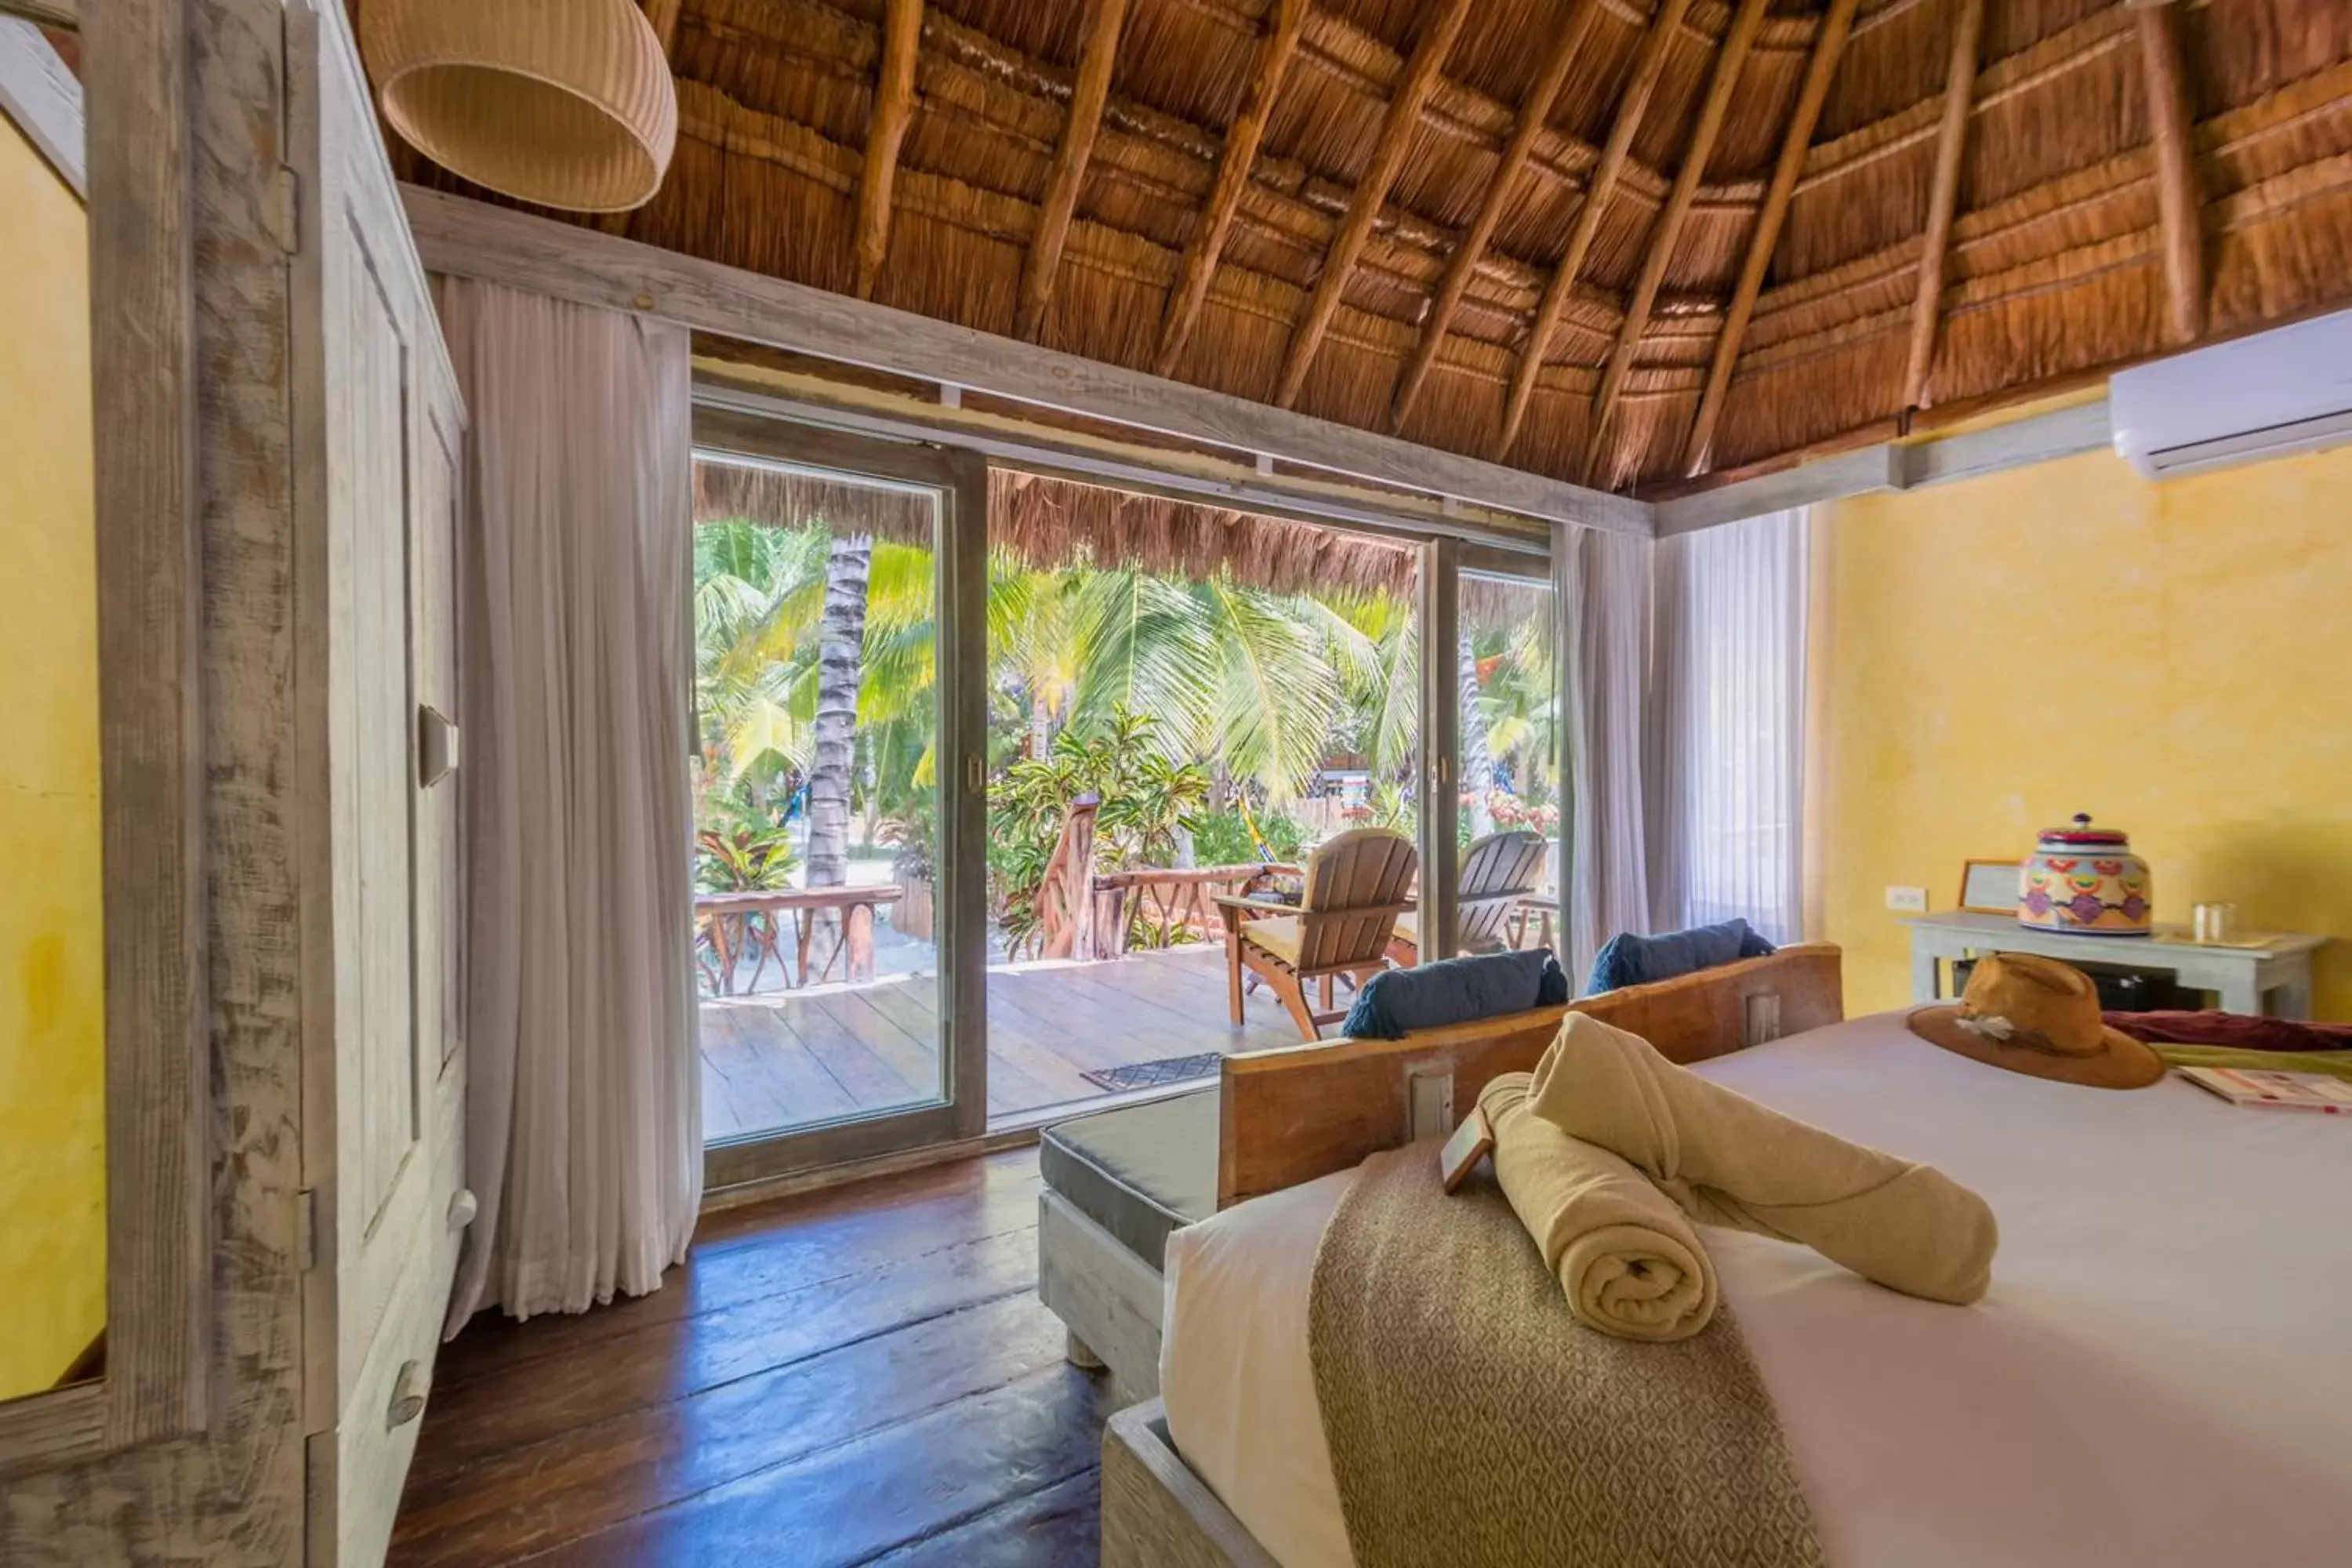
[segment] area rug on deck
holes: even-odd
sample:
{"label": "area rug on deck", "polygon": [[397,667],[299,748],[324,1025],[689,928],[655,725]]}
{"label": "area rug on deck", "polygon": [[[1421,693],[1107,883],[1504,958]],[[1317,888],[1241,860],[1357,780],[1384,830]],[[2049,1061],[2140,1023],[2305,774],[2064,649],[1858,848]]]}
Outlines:
{"label": "area rug on deck", "polygon": [[1120,1092],[1162,1087],[1217,1075],[1223,1054],[1212,1052],[1154,1060],[1083,1072],[1081,1077],[1108,1092]]}

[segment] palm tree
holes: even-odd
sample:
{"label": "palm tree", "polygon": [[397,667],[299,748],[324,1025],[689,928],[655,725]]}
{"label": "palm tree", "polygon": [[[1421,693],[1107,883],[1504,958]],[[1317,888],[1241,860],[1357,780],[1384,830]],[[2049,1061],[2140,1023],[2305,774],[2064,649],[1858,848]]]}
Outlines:
{"label": "palm tree", "polygon": [[810,831],[806,858],[806,884],[811,887],[837,886],[845,881],[852,780],[873,542],[870,533],[850,533],[832,538],[825,564],[823,616],[818,637],[818,679],[808,780]]}
{"label": "palm tree", "polygon": [[[1206,759],[1218,777],[1278,805],[1296,798],[1333,752],[1360,752],[1383,779],[1410,773],[1417,724],[1417,622],[1411,604],[1379,594],[1286,595],[1218,577],[1201,582],[1081,566],[1036,570],[1002,553],[992,560],[987,606],[994,700],[1036,756],[1068,725],[1101,726],[1120,710],[1153,715],[1150,744],[1171,763]],[[730,787],[748,777],[807,778],[811,805],[810,882],[843,879],[859,757],[864,757],[868,815],[908,816],[936,778],[936,563],[931,551],[857,535],[833,539],[824,529],[718,522],[697,530],[698,706],[714,776]]]}
{"label": "palm tree", "polygon": [[1459,629],[1457,677],[1461,755],[1459,786],[1466,801],[1469,830],[1473,838],[1490,833],[1494,825],[1487,800],[1496,782],[1496,766],[1489,745],[1478,664],[1471,628],[1465,618]]}

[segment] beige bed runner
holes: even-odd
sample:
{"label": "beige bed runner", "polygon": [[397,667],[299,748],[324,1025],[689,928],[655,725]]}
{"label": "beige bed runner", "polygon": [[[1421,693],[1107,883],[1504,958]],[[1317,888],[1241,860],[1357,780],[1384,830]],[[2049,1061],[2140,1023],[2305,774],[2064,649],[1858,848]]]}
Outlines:
{"label": "beige bed runner", "polygon": [[1311,1279],[1309,1344],[1314,1380],[1356,1568],[1463,1564],[1523,1568],[1821,1564],[1823,1558],[1770,1403],[1727,1308],[1700,1334],[1673,1344],[1618,1340],[1576,1323],[1521,1223],[1483,1172],[1450,1198],[1441,1191],[1434,1144],[1424,1143],[1369,1158],[1325,1231]]}

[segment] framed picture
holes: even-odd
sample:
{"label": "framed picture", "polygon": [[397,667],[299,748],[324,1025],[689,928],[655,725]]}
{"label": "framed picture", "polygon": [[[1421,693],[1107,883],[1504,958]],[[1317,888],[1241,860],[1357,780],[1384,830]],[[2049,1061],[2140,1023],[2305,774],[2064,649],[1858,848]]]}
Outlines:
{"label": "framed picture", "polygon": [[2018,907],[2021,862],[2016,860],[1969,859],[1965,862],[1958,907],[1962,911],[2014,915]]}

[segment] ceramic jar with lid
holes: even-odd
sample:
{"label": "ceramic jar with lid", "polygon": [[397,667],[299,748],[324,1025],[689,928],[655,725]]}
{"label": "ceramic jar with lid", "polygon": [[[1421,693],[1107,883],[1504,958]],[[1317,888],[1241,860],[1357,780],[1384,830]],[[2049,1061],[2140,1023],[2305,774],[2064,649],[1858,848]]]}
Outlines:
{"label": "ceramic jar with lid", "polygon": [[2018,919],[2021,925],[2037,930],[2104,936],[2145,937],[2151,933],[2152,885],[2147,863],[2131,852],[2127,835],[2118,830],[2095,828],[2088,814],[2077,814],[2070,826],[2045,830],[2039,836],[2036,851],[2021,867]]}

